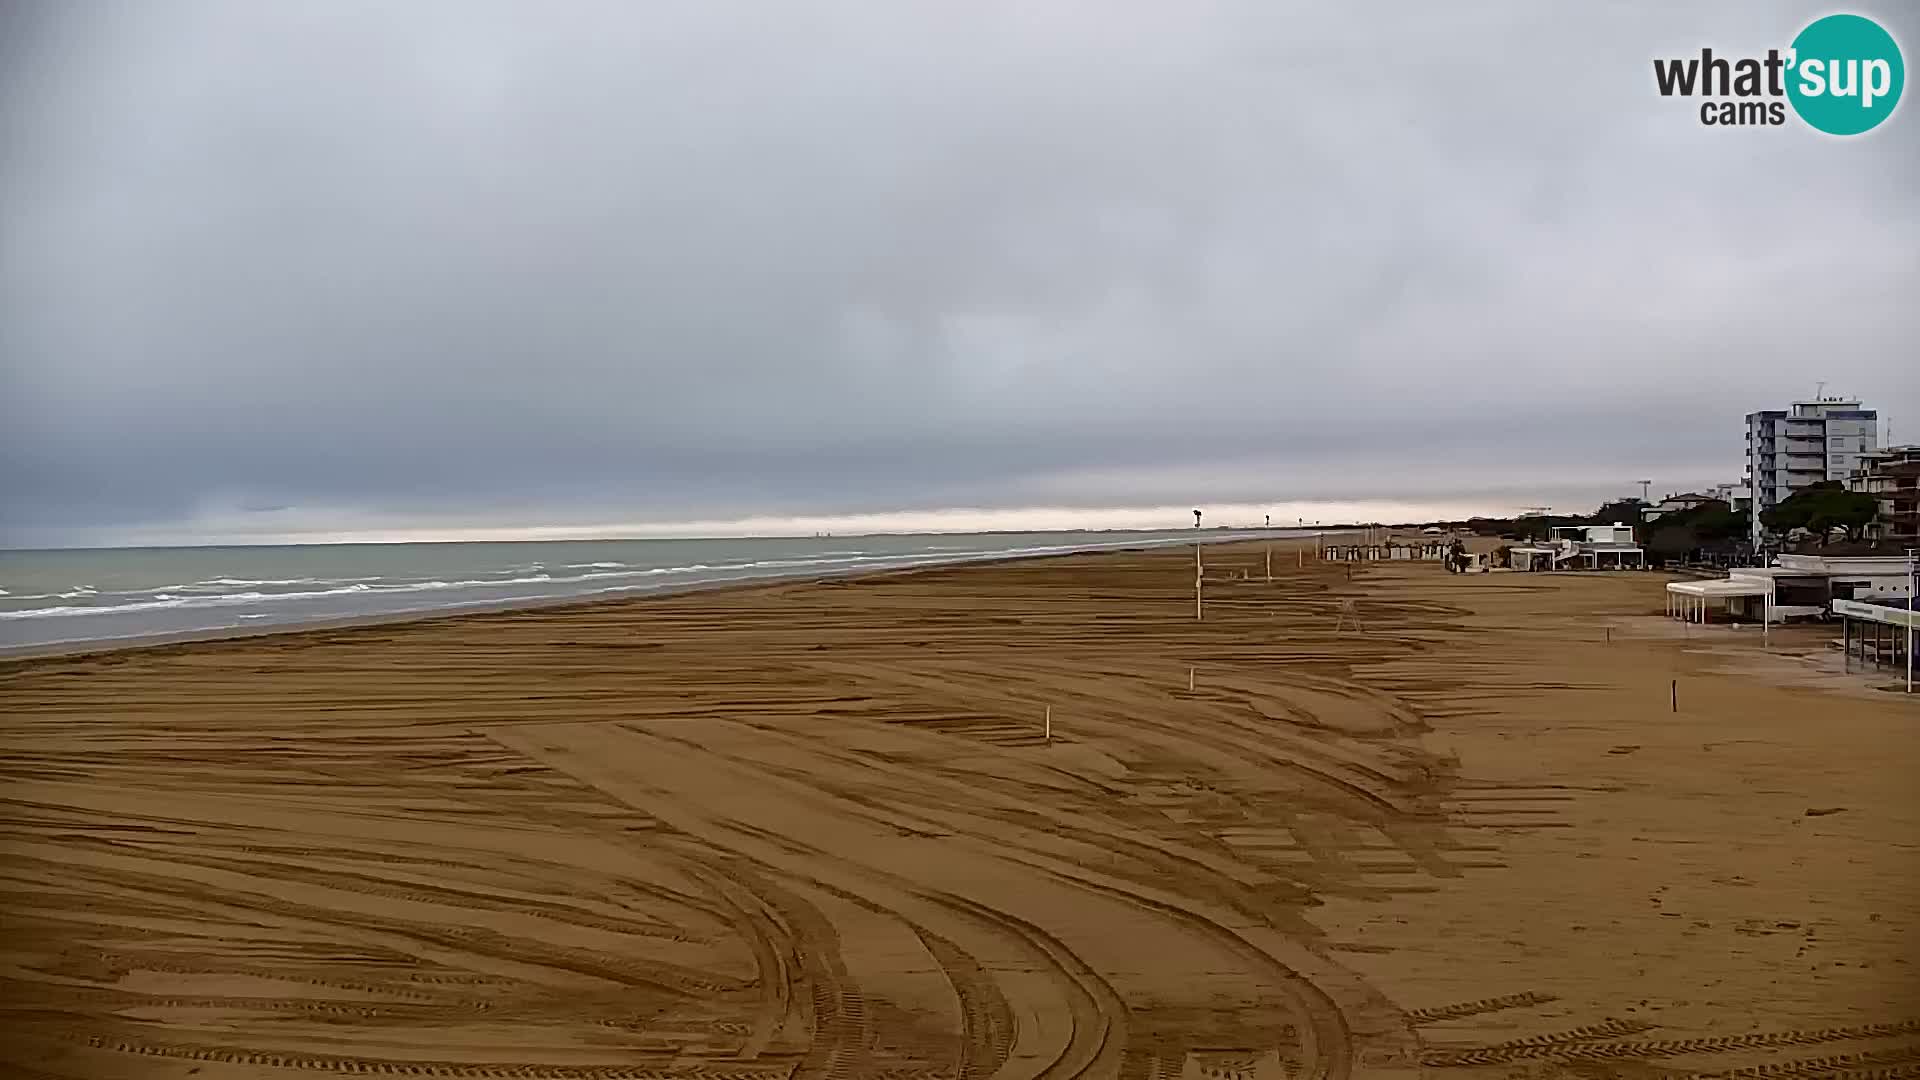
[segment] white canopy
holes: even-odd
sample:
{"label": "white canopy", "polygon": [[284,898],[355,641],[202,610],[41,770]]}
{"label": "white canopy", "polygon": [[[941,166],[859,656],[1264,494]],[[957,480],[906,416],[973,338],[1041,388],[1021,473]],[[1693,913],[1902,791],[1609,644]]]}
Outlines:
{"label": "white canopy", "polygon": [[1842,599],[1835,599],[1831,605],[1834,612],[1844,616],[1899,626],[1920,626],[1920,611],[1909,611],[1902,608]]}
{"label": "white canopy", "polygon": [[1771,591],[1769,582],[1737,578],[1731,579],[1671,582],[1666,587],[1668,592],[1695,597],[1723,598],[1741,596],[1767,596]]}

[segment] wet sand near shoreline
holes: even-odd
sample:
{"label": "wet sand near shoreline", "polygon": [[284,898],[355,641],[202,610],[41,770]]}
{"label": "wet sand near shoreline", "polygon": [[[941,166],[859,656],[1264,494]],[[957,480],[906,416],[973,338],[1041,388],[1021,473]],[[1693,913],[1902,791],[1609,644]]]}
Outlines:
{"label": "wet sand near shoreline", "polygon": [[1436,564],[1324,565],[1252,544],[1209,548],[1206,619],[1193,619],[1193,551],[1100,553],[0,664],[1,1076],[210,1078],[348,1075],[561,1078],[1411,1077],[1920,1076],[1920,705],[1831,668],[1821,630],[1781,632],[1764,654],[1752,633],[1666,623],[1659,574],[1447,575]]}

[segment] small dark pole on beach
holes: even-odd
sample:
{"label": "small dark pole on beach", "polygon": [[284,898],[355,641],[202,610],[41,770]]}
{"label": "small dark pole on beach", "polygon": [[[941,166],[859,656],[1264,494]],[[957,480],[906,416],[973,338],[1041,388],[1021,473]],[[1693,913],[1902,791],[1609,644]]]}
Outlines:
{"label": "small dark pole on beach", "polygon": [[1670,710],[1677,714],[1677,679],[1673,679],[1670,685]]}
{"label": "small dark pole on beach", "polygon": [[1201,527],[1202,511],[1196,508],[1193,513],[1195,519],[1196,539],[1195,551],[1196,579],[1195,585],[1196,595],[1196,621],[1203,621],[1202,592],[1204,573],[1202,557],[1202,549],[1198,531]]}

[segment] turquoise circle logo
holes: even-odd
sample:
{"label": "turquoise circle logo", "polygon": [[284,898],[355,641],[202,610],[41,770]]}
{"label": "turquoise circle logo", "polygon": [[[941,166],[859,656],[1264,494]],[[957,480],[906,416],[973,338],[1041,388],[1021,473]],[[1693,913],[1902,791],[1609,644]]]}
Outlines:
{"label": "turquoise circle logo", "polygon": [[1899,47],[1890,34],[1873,20],[1853,14],[1833,14],[1807,25],[1792,42],[1787,96],[1796,113],[1813,128],[1837,136],[1859,135],[1881,124],[1897,107],[1904,85],[1904,65]]}

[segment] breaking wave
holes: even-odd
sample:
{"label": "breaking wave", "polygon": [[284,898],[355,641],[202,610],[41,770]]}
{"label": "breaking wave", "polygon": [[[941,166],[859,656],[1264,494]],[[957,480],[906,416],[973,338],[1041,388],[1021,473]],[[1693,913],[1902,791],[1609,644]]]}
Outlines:
{"label": "breaking wave", "polygon": [[[65,591],[21,596],[0,592],[11,603],[37,599],[74,601],[94,598],[113,602],[59,604],[0,612],[0,621],[115,615],[166,610],[243,608],[261,605],[321,601],[353,596],[398,598],[416,594],[448,597],[416,608],[600,594],[759,577],[795,576],[810,571],[837,573],[871,569],[904,569],[932,564],[969,562],[1182,541],[1133,538],[1107,543],[1081,543],[986,549],[947,545],[928,545],[915,552],[831,551],[757,560],[642,568],[614,561],[569,564],[568,568],[587,572],[556,576],[545,572],[542,562],[492,572],[521,576],[411,580],[374,576],[352,579],[303,577],[267,579],[220,577],[138,590],[101,592],[86,584]],[[303,604],[284,614],[297,618],[314,610]],[[376,605],[368,611],[392,610],[391,602]],[[263,614],[245,613],[237,618],[262,618]],[[468,596],[447,596],[464,589]]]}

